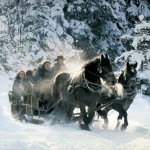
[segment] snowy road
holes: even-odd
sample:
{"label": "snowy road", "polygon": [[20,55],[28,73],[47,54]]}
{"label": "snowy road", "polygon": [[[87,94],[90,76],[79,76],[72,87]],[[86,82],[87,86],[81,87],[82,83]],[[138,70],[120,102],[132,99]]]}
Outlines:
{"label": "snowy road", "polygon": [[108,130],[103,130],[101,127],[103,123],[101,119],[97,122],[93,123],[91,127],[91,132],[80,130],[80,129],[77,123],[68,125],[66,124],[62,125],[50,126],[48,122],[43,125],[37,125],[22,123],[16,121],[11,117],[10,110],[7,93],[3,90],[10,90],[9,83],[8,81],[7,87],[4,87],[0,94],[0,150],[60,150],[118,150],[150,150],[150,97],[143,96],[141,93],[137,95],[134,102],[128,112],[129,122],[128,128],[125,132],[115,131],[114,130],[118,113],[114,112],[108,117],[110,121]]}

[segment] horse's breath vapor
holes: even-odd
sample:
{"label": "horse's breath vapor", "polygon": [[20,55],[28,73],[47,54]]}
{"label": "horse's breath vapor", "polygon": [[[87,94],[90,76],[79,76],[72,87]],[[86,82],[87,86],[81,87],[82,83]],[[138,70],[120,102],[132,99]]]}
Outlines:
{"label": "horse's breath vapor", "polygon": [[123,97],[124,99],[125,93],[123,86],[119,83],[116,83],[116,84],[112,86],[108,85],[108,83],[102,79],[101,78],[102,87],[103,87],[101,92],[103,93],[107,93],[109,98],[110,97],[114,94],[114,90],[117,97],[122,99]]}
{"label": "horse's breath vapor", "polygon": [[71,60],[71,59],[67,61],[66,60],[67,64],[68,72],[73,73],[77,73],[75,72],[79,73],[77,72],[81,71],[82,67],[85,62],[86,61],[79,59],[75,60]]}
{"label": "horse's breath vapor", "polygon": [[116,92],[117,90],[118,95],[120,98],[124,98],[125,94],[124,87],[121,85],[123,84],[117,83],[115,85]]}

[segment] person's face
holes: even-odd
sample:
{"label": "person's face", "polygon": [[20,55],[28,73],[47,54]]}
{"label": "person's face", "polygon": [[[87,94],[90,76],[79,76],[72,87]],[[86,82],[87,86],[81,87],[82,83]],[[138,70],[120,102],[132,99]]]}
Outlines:
{"label": "person's face", "polygon": [[65,63],[64,62],[64,60],[62,59],[58,59],[58,63],[61,64]]}
{"label": "person's face", "polygon": [[21,79],[25,77],[25,74],[22,70],[19,74],[19,76]]}
{"label": "person's face", "polygon": [[37,72],[36,68],[35,71],[34,69],[32,73],[33,75],[34,76],[35,76]]}
{"label": "person's face", "polygon": [[44,64],[44,68],[47,70],[51,69],[50,68],[50,62],[49,64],[48,62]]}

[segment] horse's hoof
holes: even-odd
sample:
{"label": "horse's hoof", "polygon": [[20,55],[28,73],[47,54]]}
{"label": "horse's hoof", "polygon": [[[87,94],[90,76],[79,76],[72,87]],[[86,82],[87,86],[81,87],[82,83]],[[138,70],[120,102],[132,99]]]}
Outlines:
{"label": "horse's hoof", "polygon": [[127,125],[122,125],[121,127],[121,131],[125,131],[127,127]]}
{"label": "horse's hoof", "polygon": [[91,131],[88,125],[82,124],[80,124],[80,128],[83,130]]}

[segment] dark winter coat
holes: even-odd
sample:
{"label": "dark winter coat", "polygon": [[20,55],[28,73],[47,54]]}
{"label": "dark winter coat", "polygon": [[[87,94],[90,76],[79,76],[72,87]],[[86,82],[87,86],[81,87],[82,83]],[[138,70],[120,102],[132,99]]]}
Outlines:
{"label": "dark winter coat", "polygon": [[26,91],[24,91],[26,95],[29,91],[28,92],[29,87],[28,86],[29,82],[32,83],[34,83],[34,79],[33,76],[26,76],[23,81],[23,86],[25,90]]}
{"label": "dark winter coat", "polygon": [[52,78],[51,74],[51,70],[46,70],[43,66],[43,65],[39,67],[37,73],[35,77],[35,85],[34,83],[35,87],[34,85],[35,88],[34,89],[36,93],[36,99],[40,98],[43,101],[49,101],[51,98],[52,85],[52,81],[51,78]]}
{"label": "dark winter coat", "polygon": [[25,94],[24,83],[24,79],[22,79],[16,78],[14,81],[12,90],[13,94],[13,100],[17,102],[18,104],[19,102],[19,101],[22,95],[23,96]]}
{"label": "dark winter coat", "polygon": [[51,70],[47,70],[42,66],[41,65],[38,69],[37,73],[35,77],[35,79],[38,83],[39,82],[43,80],[50,80],[51,78]]}

